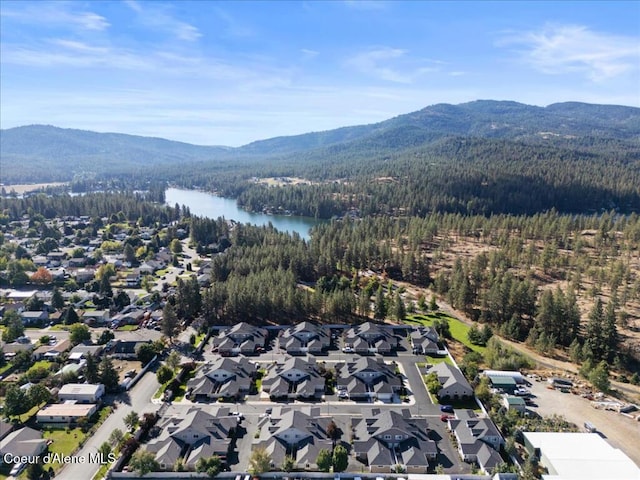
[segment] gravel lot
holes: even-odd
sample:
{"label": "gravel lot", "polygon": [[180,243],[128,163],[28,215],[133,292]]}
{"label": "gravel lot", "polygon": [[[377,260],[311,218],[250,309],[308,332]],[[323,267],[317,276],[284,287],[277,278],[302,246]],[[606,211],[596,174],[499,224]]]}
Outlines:
{"label": "gravel lot", "polygon": [[[626,453],[639,467],[640,465],[640,421],[636,421],[612,411],[599,410],[592,407],[590,401],[577,395],[546,389],[547,382],[532,381],[531,391],[536,397],[532,399],[539,407],[531,409],[542,416],[548,416],[555,414],[564,416],[567,420],[576,424],[584,432],[583,424],[587,421],[593,424],[601,435],[605,437],[610,444]],[[636,417],[640,412],[635,412]]]}

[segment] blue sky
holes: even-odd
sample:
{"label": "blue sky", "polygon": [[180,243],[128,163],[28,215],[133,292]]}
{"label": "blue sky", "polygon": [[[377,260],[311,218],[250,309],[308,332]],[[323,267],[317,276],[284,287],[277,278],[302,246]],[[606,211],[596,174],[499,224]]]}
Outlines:
{"label": "blue sky", "polygon": [[33,2],[2,0],[0,7],[0,120],[2,128],[38,123],[66,127],[164,137],[198,144],[239,146],[255,140],[376,122],[437,103],[458,103],[480,99],[512,100],[542,106],[557,102],[574,101],[640,106],[640,1],[434,2],[366,1],[240,2],[79,1]]}

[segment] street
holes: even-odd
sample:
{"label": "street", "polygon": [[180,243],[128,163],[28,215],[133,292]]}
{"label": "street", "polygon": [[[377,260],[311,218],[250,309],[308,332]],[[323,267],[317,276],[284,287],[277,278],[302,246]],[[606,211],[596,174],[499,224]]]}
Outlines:
{"label": "street", "polygon": [[[153,395],[159,387],[154,371],[148,371],[131,390],[116,397],[117,403],[113,405],[115,410],[89,439],[82,448],[75,455],[88,457],[90,453],[95,454],[102,443],[107,442],[112,431],[118,428],[125,431],[124,418],[130,411],[136,411],[141,417],[144,413],[157,410],[158,406],[150,402]],[[69,464],[55,477],[64,480],[91,479],[100,468],[100,464]]]}

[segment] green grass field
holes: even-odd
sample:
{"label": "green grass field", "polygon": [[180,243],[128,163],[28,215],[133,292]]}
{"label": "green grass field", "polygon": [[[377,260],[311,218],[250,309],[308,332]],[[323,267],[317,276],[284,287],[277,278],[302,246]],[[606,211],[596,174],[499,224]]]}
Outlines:
{"label": "green grass field", "polygon": [[[49,446],[49,451],[52,453],[57,453],[67,455],[69,455],[75,451],[86,436],[81,430],[80,428],[68,429],[47,429],[43,430],[43,438],[54,441]],[[57,472],[62,466],[62,464],[55,462],[48,465],[52,466]]]}
{"label": "green grass field", "polygon": [[470,349],[482,354],[486,351],[486,347],[472,344],[469,340],[467,336],[470,327],[465,324],[456,318],[441,312],[433,312],[435,313],[415,314],[407,316],[406,322],[419,324],[427,326],[432,326],[434,320],[447,320],[449,324],[449,328],[453,339],[463,344]]}

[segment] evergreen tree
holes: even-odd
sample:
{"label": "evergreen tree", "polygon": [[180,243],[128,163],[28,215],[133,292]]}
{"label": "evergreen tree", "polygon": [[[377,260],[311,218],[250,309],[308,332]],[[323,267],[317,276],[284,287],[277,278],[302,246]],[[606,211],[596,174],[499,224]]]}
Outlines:
{"label": "evergreen tree", "polygon": [[612,361],[617,352],[618,335],[617,330],[615,305],[613,301],[610,301],[607,305],[604,315],[602,331],[603,352],[602,356],[603,360]]}
{"label": "evergreen tree", "polygon": [[398,291],[396,292],[393,305],[394,311],[394,317],[399,323],[405,320],[406,316],[406,310],[404,302]]}
{"label": "evergreen tree", "polygon": [[596,360],[603,359],[603,355],[605,351],[606,343],[603,337],[603,307],[600,298],[597,298],[589,314],[588,320],[585,331],[585,347],[589,353],[590,357]]}
{"label": "evergreen tree", "polygon": [[167,336],[171,342],[177,331],[178,325],[178,319],[174,307],[168,301],[163,309],[163,315],[160,324],[163,334]]}
{"label": "evergreen tree", "polygon": [[100,378],[99,369],[99,365],[94,356],[90,353],[86,355],[85,376],[89,384],[95,384],[99,382]]}
{"label": "evergreen tree", "polygon": [[59,311],[63,309],[64,307],[64,299],[60,291],[57,287],[54,287],[52,294],[51,305],[55,310]]}
{"label": "evergreen tree", "polygon": [[104,384],[107,391],[109,392],[113,392],[117,391],[119,383],[119,377],[117,372],[110,358],[104,356],[100,363],[100,369],[99,367],[100,377],[100,383]]}
{"label": "evergreen tree", "polygon": [[374,309],[374,318],[380,320],[384,320],[387,315],[387,302],[384,295],[384,291],[381,284],[380,286],[379,284],[376,295],[376,299]]}

